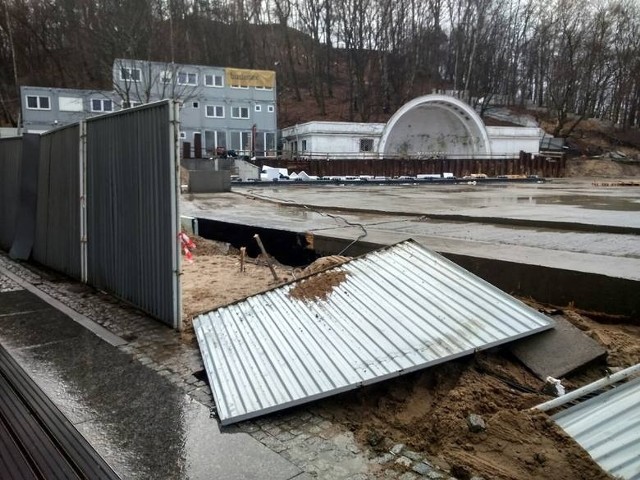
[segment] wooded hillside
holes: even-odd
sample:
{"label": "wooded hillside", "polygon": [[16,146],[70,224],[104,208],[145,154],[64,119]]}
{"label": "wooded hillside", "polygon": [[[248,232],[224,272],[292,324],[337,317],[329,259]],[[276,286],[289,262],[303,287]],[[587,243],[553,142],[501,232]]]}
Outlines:
{"label": "wooded hillside", "polygon": [[280,125],[313,119],[369,121],[384,120],[407,100],[435,89],[462,91],[464,99],[482,108],[494,101],[506,105],[547,108],[553,118],[554,134],[568,134],[577,119],[593,117],[619,124],[622,128],[637,127],[640,121],[640,2],[633,0],[366,0],[0,0],[0,124],[15,125],[18,120],[18,85],[111,89],[111,67],[116,57],[277,70]]}

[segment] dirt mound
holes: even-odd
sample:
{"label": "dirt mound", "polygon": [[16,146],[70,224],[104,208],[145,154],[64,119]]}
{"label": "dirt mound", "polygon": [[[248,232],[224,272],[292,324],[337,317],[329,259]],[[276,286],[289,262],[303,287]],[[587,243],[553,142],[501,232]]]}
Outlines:
{"label": "dirt mound", "polygon": [[194,256],[230,255],[239,255],[239,250],[235,248],[228,243],[210,240],[204,238],[196,235],[190,235],[190,237],[196,245],[196,249],[192,252]]}
{"label": "dirt mound", "polygon": [[640,165],[626,164],[608,159],[598,159],[574,158],[567,160],[565,175],[568,177],[601,177],[605,178],[628,177],[640,177]]}
{"label": "dirt mound", "polygon": [[343,263],[351,259],[350,257],[335,255],[330,256],[322,257],[316,260],[304,269],[301,274],[306,275],[318,272],[332,267]]}
{"label": "dirt mound", "polygon": [[[501,356],[493,354],[449,363],[326,401],[324,407],[335,419],[347,424],[361,441],[385,453],[394,443],[404,443],[413,450],[427,453],[431,462],[453,473],[461,479],[480,474],[486,478],[511,479],[602,479],[609,478],[581,447],[556,426],[545,414],[533,413],[527,409],[549,398],[539,393],[542,383],[520,366]],[[472,413],[481,415],[488,425],[485,432],[471,433],[465,419]]]}
{"label": "dirt mound", "polygon": [[347,273],[343,271],[331,271],[320,273],[300,281],[289,291],[288,295],[292,298],[311,301],[318,300],[326,300],[334,288],[340,284],[346,279]]}

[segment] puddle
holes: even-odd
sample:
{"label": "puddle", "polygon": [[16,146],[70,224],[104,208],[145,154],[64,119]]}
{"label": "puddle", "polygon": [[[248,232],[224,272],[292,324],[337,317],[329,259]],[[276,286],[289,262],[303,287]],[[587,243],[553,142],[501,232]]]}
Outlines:
{"label": "puddle", "polygon": [[580,195],[574,196],[560,195],[555,196],[542,196],[538,197],[528,196],[517,197],[517,203],[521,204],[538,205],[557,205],[576,206],[582,208],[596,210],[621,211],[640,211],[640,203],[637,198],[619,197],[590,196]]}

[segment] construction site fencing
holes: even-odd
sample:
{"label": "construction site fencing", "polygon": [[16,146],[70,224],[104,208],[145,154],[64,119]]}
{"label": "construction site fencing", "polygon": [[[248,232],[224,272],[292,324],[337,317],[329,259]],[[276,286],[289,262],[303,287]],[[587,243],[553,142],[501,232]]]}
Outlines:
{"label": "construction site fencing", "polygon": [[407,159],[399,158],[391,158],[377,159],[373,158],[329,159],[291,158],[261,159],[256,162],[260,167],[266,165],[279,168],[286,168],[290,171],[300,172],[304,171],[309,175],[326,177],[331,176],[354,176],[367,175],[392,178],[403,176],[414,176],[420,174],[434,174],[451,173],[458,178],[474,174],[485,174],[492,177],[507,175],[535,175],[545,177],[563,177],[565,170],[565,156],[556,156],[534,155],[522,152],[518,158],[476,158],[472,159],[456,158],[435,158],[425,159],[411,158]]}
{"label": "construction site fencing", "polygon": [[80,195],[79,134],[80,128],[78,123],[43,134],[40,139],[40,145],[37,187],[37,200],[35,238],[32,254],[35,261],[77,279],[81,279],[81,263],[80,248],[81,244],[80,225]]}
{"label": "construction site fencing", "polygon": [[15,229],[16,217],[19,203],[20,167],[22,159],[22,138],[8,138],[6,139],[0,139],[0,247],[5,250],[9,250],[12,244],[15,234]]}
{"label": "construction site fencing", "polygon": [[[29,134],[19,138],[0,139],[0,247],[13,255],[17,242],[20,250],[41,264],[109,292],[175,328],[181,328],[180,253],[178,241],[179,225],[178,203],[179,195],[178,107],[176,102],[163,101],[93,118],[39,135]],[[31,209],[33,232],[29,235],[16,236],[16,224],[24,223],[23,207],[25,178],[33,181],[36,198]],[[23,158],[26,151],[35,158],[28,162]]]}
{"label": "construction site fencing", "polygon": [[86,120],[86,220],[88,282],[97,287],[106,289],[175,328],[179,328],[181,319],[178,252],[177,247],[179,229],[178,206],[178,190],[179,166],[176,159],[176,106],[169,102],[161,102]]}

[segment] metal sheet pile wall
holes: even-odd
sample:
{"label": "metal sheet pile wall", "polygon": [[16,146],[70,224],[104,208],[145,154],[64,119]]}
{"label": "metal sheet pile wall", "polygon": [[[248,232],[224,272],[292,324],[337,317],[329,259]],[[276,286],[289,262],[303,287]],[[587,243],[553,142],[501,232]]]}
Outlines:
{"label": "metal sheet pile wall", "polygon": [[77,279],[81,279],[80,234],[80,187],[79,158],[79,125],[76,124],[42,135],[40,143],[40,158],[38,184],[38,201],[36,221],[36,233],[33,251],[33,259],[40,263]]}
{"label": "metal sheet pile wall", "polygon": [[179,327],[180,319],[177,247],[178,222],[176,200],[176,165],[171,153],[176,151],[173,127],[173,106],[168,101],[93,119],[87,120],[87,237],[88,281],[96,287],[108,290],[172,326]]}
{"label": "metal sheet pile wall", "polygon": [[22,138],[11,138],[7,139],[0,139],[0,249],[9,250],[12,244],[15,233],[16,216],[19,204],[20,186],[20,169],[22,154]]}

